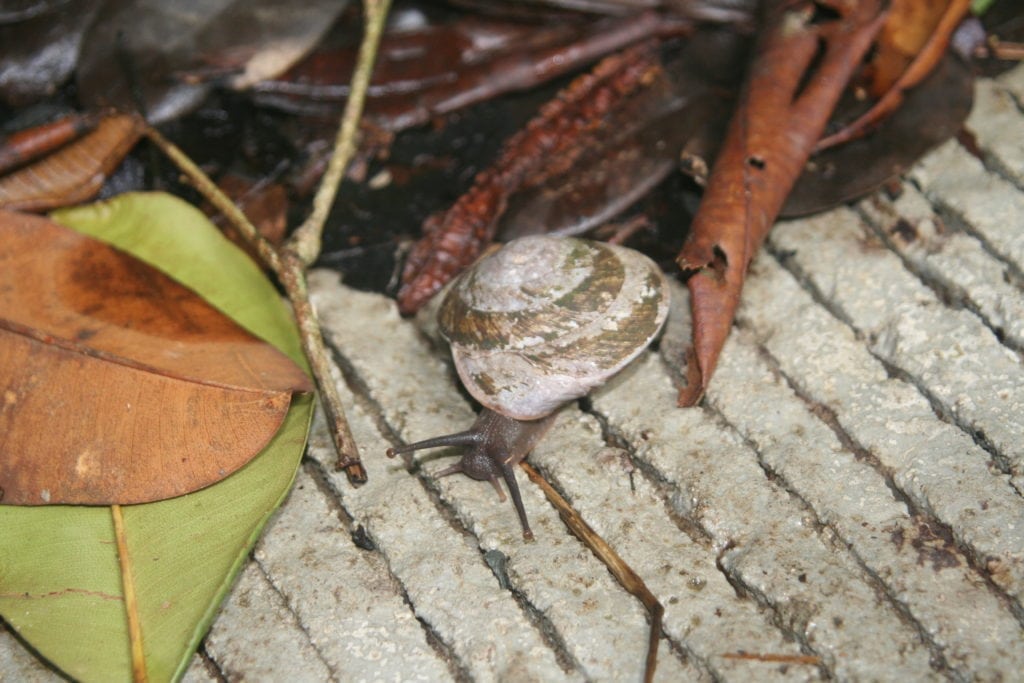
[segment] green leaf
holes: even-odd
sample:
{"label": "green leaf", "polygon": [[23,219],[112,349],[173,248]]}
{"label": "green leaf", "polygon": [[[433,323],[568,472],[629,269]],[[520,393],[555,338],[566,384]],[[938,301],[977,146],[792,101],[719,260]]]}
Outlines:
{"label": "green leaf", "polygon": [[[313,409],[313,396],[296,396],[283,426],[265,450],[235,474],[203,491],[156,503],[123,507],[128,560],[134,578],[146,668],[150,681],[166,681],[181,675],[269,516],[287,495],[305,444]],[[131,680],[132,666],[122,582],[110,508],[60,506],[31,508],[0,505],[0,615],[35,649],[61,670],[81,681]],[[128,194],[107,202],[57,212],[52,218],[64,225],[109,242],[160,269],[190,287],[256,335],[267,340],[305,366],[294,324],[278,294],[251,260],[227,241],[197,209],[167,194]]]}

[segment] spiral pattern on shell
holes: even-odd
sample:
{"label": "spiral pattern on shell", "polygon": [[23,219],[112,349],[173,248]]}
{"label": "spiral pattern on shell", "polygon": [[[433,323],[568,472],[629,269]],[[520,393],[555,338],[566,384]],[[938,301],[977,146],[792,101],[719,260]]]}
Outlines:
{"label": "spiral pattern on shell", "polygon": [[517,239],[476,263],[453,284],[438,313],[441,331],[450,342],[456,367],[467,390],[484,406],[518,420],[540,419],[568,401],[582,397],[614,375],[645,349],[660,330],[669,310],[667,288],[661,270],[646,256],[627,248],[582,239],[550,236],[534,236]]}

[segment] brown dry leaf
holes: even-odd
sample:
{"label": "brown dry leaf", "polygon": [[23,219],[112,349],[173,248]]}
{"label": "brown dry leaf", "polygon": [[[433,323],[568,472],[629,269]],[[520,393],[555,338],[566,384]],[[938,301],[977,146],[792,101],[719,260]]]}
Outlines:
{"label": "brown dry leaf", "polygon": [[[680,390],[679,405],[693,405],[703,396],[731,327],[748,267],[779,212],[788,193],[805,164],[849,78],[868,49],[883,17],[881,3],[874,0],[855,3],[776,0],[765,4],[765,19],[748,79],[715,163],[688,239],[676,260],[683,271],[693,273],[688,281],[694,330],[692,347],[687,353],[686,385]],[[836,17],[820,12],[826,4]]]}
{"label": "brown dry leaf", "polygon": [[899,78],[931,37],[936,27],[950,5],[950,0],[892,0],[889,9],[889,15],[878,37],[876,50],[870,61],[871,73],[870,93],[875,99],[885,94]]}
{"label": "brown dry leaf", "polygon": [[874,129],[902,105],[908,91],[922,82],[939,65],[955,31],[970,8],[971,0],[951,0],[937,3],[924,0],[897,0],[883,27],[869,70],[869,90],[878,99],[856,119],[837,131],[818,141],[815,150],[820,151],[861,137]]}
{"label": "brown dry leaf", "polygon": [[288,411],[292,391],[311,391],[310,379],[285,355],[242,329],[185,287],[123,252],[38,217],[0,210],[0,371],[6,380],[0,402],[0,489],[3,503],[30,505],[52,503],[102,504],[147,502],[179,495],[213,484],[248,462],[274,435]]}
{"label": "brown dry leaf", "polygon": [[139,139],[144,125],[139,118],[129,115],[112,115],[102,119],[92,132],[36,163],[0,178],[0,208],[21,210],[45,210],[80,203],[93,197],[99,192],[108,175],[116,168]]}

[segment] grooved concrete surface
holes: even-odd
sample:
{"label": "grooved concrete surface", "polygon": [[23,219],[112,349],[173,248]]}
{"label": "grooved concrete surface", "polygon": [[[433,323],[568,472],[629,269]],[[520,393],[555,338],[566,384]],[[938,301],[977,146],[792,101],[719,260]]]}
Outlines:
{"label": "grooved concrete surface", "polygon": [[[880,194],[824,215],[779,224],[752,269],[740,314],[708,396],[699,409],[675,409],[670,365],[687,325],[677,311],[658,353],[649,353],[583,406],[568,406],[530,459],[643,578],[666,607],[658,680],[1011,680],[1024,670],[1024,118],[1024,66],[981,85],[969,124],[983,158],[950,141],[914,167],[896,198]],[[460,430],[473,420],[442,353],[384,297],[346,290],[331,272],[312,277],[315,298],[343,373],[350,419],[370,473],[370,483],[355,490],[333,471],[327,438],[318,426],[290,499],[266,531],[185,680],[640,680],[648,625],[644,610],[565,528],[537,488],[520,476],[537,540],[523,543],[515,515],[487,485],[456,477],[432,478],[452,458],[422,455],[415,474],[382,456],[389,444]],[[18,681],[54,677],[0,630],[0,669]],[[685,290],[677,289],[676,308],[686,311]]]}

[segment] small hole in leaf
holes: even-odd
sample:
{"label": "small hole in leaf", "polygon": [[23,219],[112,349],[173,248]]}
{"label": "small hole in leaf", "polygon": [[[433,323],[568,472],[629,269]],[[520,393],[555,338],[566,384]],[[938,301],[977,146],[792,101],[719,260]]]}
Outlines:
{"label": "small hole in leaf", "polygon": [[759,170],[763,170],[766,166],[766,162],[764,158],[759,155],[750,155],[747,159],[747,165],[751,167],[755,168]]}
{"label": "small hole in leaf", "polygon": [[728,267],[728,257],[725,251],[717,244],[713,248],[713,260],[709,265],[711,270],[719,280],[723,278]]}

